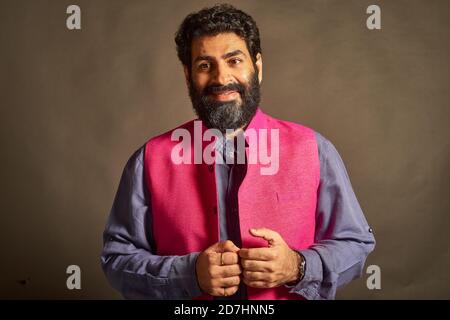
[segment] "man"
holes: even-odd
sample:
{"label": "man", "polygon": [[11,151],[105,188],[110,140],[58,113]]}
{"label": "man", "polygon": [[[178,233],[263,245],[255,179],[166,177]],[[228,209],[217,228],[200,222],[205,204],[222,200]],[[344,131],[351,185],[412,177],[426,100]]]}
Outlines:
{"label": "man", "polygon": [[[375,240],[354,194],[343,163],[337,151],[327,139],[307,127],[267,116],[259,107],[263,66],[258,27],[249,15],[229,5],[217,5],[186,16],[176,35],[177,52],[182,64],[193,107],[202,123],[192,121],[150,140],[133,154],[125,167],[104,234],[102,266],[111,284],[127,298],[174,299],[334,299],[337,288],[360,276],[367,256],[374,248]],[[213,130],[213,153],[216,161],[212,164],[203,158],[208,152],[205,140],[184,143],[185,149],[180,149],[180,136],[194,136],[194,140],[204,137],[208,130]],[[269,153],[278,164],[269,172],[265,171]],[[179,161],[179,150],[186,161]]]}

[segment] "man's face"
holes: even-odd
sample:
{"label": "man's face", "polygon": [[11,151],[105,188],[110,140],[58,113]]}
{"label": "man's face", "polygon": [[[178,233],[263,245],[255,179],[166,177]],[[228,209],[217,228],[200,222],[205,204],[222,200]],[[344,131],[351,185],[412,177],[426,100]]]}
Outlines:
{"label": "man's face", "polygon": [[223,133],[227,129],[237,129],[245,126],[252,118],[260,101],[260,89],[259,85],[262,79],[262,60],[259,52],[255,64],[252,60],[245,41],[234,33],[222,33],[215,36],[206,36],[197,38],[192,41],[191,54],[191,62],[192,66],[189,71],[185,66],[185,74],[193,106],[197,114],[207,127],[220,129]]}

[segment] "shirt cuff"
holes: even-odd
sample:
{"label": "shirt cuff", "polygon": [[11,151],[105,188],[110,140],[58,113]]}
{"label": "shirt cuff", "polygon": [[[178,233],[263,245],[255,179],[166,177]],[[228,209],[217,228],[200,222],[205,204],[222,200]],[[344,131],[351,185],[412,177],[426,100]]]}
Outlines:
{"label": "shirt cuff", "polygon": [[316,251],[309,249],[305,250],[295,250],[305,257],[306,265],[305,274],[302,280],[295,285],[285,285],[286,287],[291,289],[289,293],[294,293],[298,294],[302,296],[308,300],[315,300],[322,299],[319,293],[319,286],[323,279],[322,261],[319,255]]}
{"label": "shirt cuff", "polygon": [[[190,254],[182,256],[177,256],[174,260],[172,264],[171,269],[169,276],[170,282],[172,287],[174,288],[173,292],[177,299],[191,299],[200,296],[202,292],[198,284],[196,272],[196,263],[199,252],[195,252]],[[182,296],[178,296],[177,292]]]}

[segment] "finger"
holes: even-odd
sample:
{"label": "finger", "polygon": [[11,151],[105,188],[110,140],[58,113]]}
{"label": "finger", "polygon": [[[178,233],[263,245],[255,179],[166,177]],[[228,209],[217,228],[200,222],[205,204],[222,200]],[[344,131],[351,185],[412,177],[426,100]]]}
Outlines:
{"label": "finger", "polygon": [[239,259],[239,257],[237,253],[233,252],[226,252],[222,253],[221,261],[220,265],[233,265],[238,263]]}
{"label": "finger", "polygon": [[236,293],[239,288],[239,286],[231,286],[233,287],[229,287],[225,288],[225,292],[226,296],[230,296]]}
{"label": "finger", "polygon": [[210,265],[221,266],[221,253],[213,252],[208,252],[207,255],[208,261]]}
{"label": "finger", "polygon": [[220,252],[220,246],[221,246],[220,242],[216,242],[218,243],[215,243],[206,249],[205,252]]}
{"label": "finger", "polygon": [[210,293],[211,295],[216,296],[230,296],[236,293],[239,287],[240,286],[232,286],[227,288],[219,287],[213,288]]}
{"label": "finger", "polygon": [[272,272],[273,270],[273,265],[271,262],[254,260],[242,259],[241,260],[241,265],[245,272],[246,271],[267,272]]}
{"label": "finger", "polygon": [[238,264],[234,264],[236,265],[224,266],[219,267],[218,273],[218,277],[226,278],[227,277],[237,276],[241,274],[242,272],[242,267]]}
{"label": "finger", "polygon": [[247,280],[248,281],[256,281],[273,282],[275,281],[274,276],[272,273],[266,272],[258,272],[248,271],[244,271],[243,274],[243,278]]}
{"label": "finger", "polygon": [[270,229],[266,228],[251,228],[249,231],[251,235],[265,239],[269,244],[270,246],[279,244],[284,243],[284,241],[279,233]]}
{"label": "finger", "polygon": [[217,279],[213,279],[211,282],[213,287],[225,287],[225,288],[234,286],[238,286],[241,280],[239,276],[232,276],[234,277],[221,278]]}
{"label": "finger", "polygon": [[275,248],[244,248],[246,249],[241,249],[238,254],[240,258],[254,260],[269,261],[274,260],[277,258],[278,254]]}
{"label": "finger", "polygon": [[223,241],[217,242],[212,245],[205,250],[205,252],[219,252],[217,253],[229,251],[232,252],[238,252],[239,250],[239,248],[230,240],[225,240],[227,241]]}
{"label": "finger", "polygon": [[220,250],[217,252],[233,252],[237,253],[240,249],[230,240],[225,240],[227,241],[219,242],[218,248]]}
{"label": "finger", "polygon": [[276,284],[263,281],[251,281],[244,279],[243,280],[243,281],[247,286],[255,288],[271,288],[276,286]]}
{"label": "finger", "polygon": [[214,252],[207,252],[206,255],[207,253],[208,260],[211,265],[221,266],[228,265],[233,265],[238,263],[239,259],[239,258],[237,253],[229,252],[222,253]]}

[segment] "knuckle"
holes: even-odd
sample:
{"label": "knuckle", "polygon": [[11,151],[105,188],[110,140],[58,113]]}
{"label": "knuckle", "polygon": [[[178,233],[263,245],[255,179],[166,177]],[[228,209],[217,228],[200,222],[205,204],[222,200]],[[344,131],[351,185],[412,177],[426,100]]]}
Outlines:
{"label": "knuckle", "polygon": [[235,266],[230,266],[226,271],[226,273],[225,271],[226,276],[236,276],[240,274],[240,269]]}
{"label": "knuckle", "polygon": [[219,273],[219,274],[222,278],[227,277],[229,277],[231,275],[231,271],[230,268],[226,267],[222,267]]}
{"label": "knuckle", "polygon": [[214,278],[215,274],[215,268],[211,267],[210,266],[207,270],[207,273],[210,278]]}
{"label": "knuckle", "polygon": [[208,261],[211,265],[212,264],[215,262],[215,254],[213,253],[208,253],[207,256]]}
{"label": "knuckle", "polygon": [[240,266],[238,265],[236,265],[235,270],[235,274],[238,275],[242,274],[242,270]]}
{"label": "knuckle", "polygon": [[234,277],[229,279],[226,281],[226,286],[229,287],[234,286],[239,284],[239,280],[238,280]]}
{"label": "knuckle", "polygon": [[236,253],[228,252],[227,252],[223,254],[223,256],[224,262],[228,264],[232,264],[237,263],[238,259],[236,258],[238,257]]}
{"label": "knuckle", "polygon": [[210,286],[212,290],[219,289],[221,288],[219,287],[221,287],[219,282],[217,280],[213,279],[210,282]]}
{"label": "knuckle", "polygon": [[225,279],[222,279],[222,286],[224,287],[228,287],[232,285],[232,283],[231,279],[227,278],[223,278]]}
{"label": "knuckle", "polygon": [[223,245],[227,247],[229,247],[233,245],[233,242],[231,240],[228,240],[224,241]]}
{"label": "knuckle", "polygon": [[279,252],[277,251],[272,251],[271,258],[274,260],[279,258]]}
{"label": "knuckle", "polygon": [[219,289],[215,288],[213,288],[209,293],[214,296],[221,296],[221,293]]}
{"label": "knuckle", "polygon": [[235,286],[227,289],[230,291],[227,291],[227,294],[232,295],[236,293],[238,289],[238,286]]}

